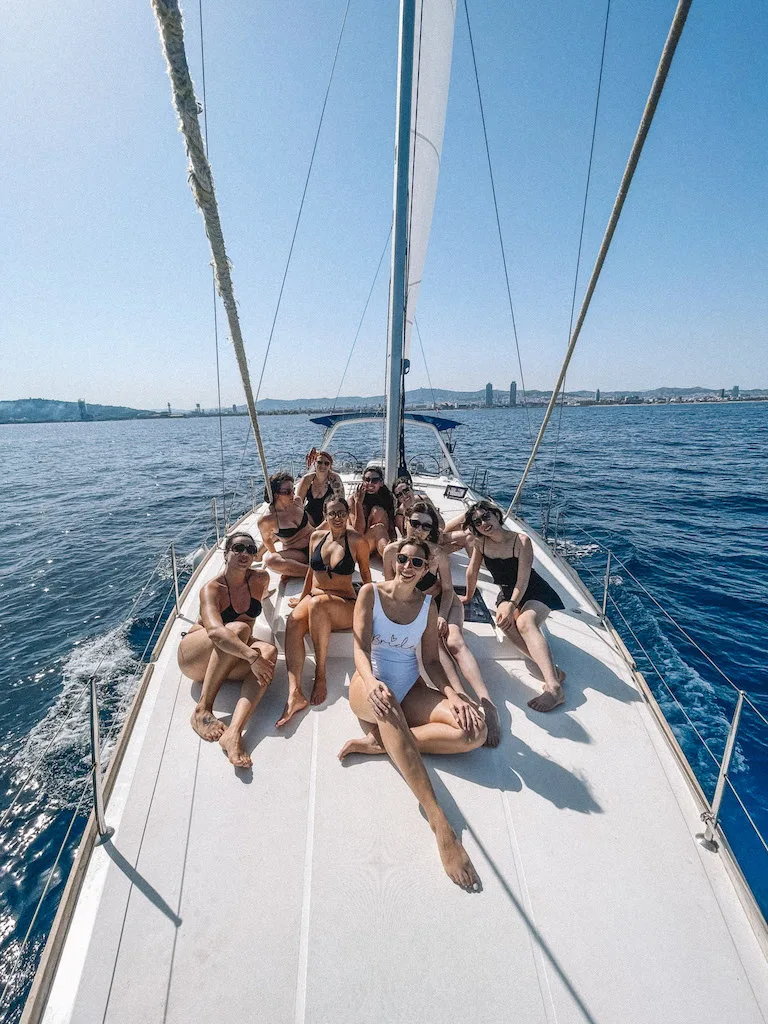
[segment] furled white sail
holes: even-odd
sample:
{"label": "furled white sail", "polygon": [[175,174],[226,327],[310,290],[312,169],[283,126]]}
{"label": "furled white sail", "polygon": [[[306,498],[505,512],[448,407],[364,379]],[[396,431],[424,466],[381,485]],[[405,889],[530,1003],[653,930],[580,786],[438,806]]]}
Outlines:
{"label": "furled white sail", "polygon": [[411,134],[409,210],[406,322],[404,344],[404,357],[409,355],[410,339],[429,238],[441,158],[451,67],[456,9],[456,0],[416,0],[415,17],[413,79],[411,113]]}

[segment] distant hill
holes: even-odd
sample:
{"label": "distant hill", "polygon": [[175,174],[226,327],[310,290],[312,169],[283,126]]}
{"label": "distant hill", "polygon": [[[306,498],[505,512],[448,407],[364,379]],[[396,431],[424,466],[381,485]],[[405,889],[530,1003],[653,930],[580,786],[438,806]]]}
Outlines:
{"label": "distant hill", "polygon": [[0,423],[21,423],[66,422],[131,419],[151,417],[159,415],[151,411],[122,407],[86,404],[85,402],[66,402],[31,398],[12,401],[0,401]]}

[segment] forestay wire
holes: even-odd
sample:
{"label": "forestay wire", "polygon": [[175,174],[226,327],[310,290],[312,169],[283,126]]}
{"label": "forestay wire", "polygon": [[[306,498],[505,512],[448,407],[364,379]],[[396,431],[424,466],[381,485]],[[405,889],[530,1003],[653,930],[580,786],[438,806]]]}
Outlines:
{"label": "forestay wire", "polygon": [[[590,186],[601,90],[604,67],[611,0],[607,0],[600,66],[598,79],[590,149],[586,179],[573,289],[568,334],[569,340],[572,333],[578,282],[580,270],[583,241]],[[562,412],[565,399],[566,378],[564,375],[559,405],[558,419],[547,505],[546,522],[548,522],[552,504],[562,419]]]}
{"label": "forestay wire", "polygon": [[601,245],[560,373],[556,382],[536,440],[508,511],[511,515],[519,500],[528,474],[535,460],[582,328],[636,169],[661,96],[672,61],[688,15],[692,0],[679,0],[640,123]]}
{"label": "forestay wire", "polygon": [[196,203],[201,211],[212,254],[216,284],[226,311],[231,339],[235,352],[267,488],[269,490],[269,474],[260,431],[230,270],[230,266],[226,251],[210,165],[207,158],[200,128],[198,105],[189,71],[184,45],[183,26],[178,0],[151,0],[158,25],[172,87],[173,102],[177,112],[189,162],[188,179]]}

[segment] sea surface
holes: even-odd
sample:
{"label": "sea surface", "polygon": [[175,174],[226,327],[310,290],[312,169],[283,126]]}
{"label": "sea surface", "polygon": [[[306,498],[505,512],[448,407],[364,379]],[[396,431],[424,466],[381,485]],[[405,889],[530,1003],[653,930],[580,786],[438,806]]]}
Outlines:
{"label": "sea surface", "polygon": [[[251,478],[263,486],[246,419],[223,419],[224,481],[217,418],[0,426],[0,988],[0,1020],[17,1021],[89,810],[88,685],[93,676],[98,686],[102,729],[107,755],[142,670],[142,656],[172,605],[169,542],[174,541],[183,572],[189,572],[193,553],[212,533],[211,497],[225,505],[230,522],[251,503]],[[523,512],[538,529],[548,519],[550,536],[601,598],[607,547],[614,551],[609,612],[657,695],[708,795],[712,795],[738,688],[744,688],[755,706],[745,705],[730,777],[755,826],[768,838],[768,723],[768,651],[768,403],[734,403],[623,407],[566,408],[554,417],[536,472],[524,494]],[[543,411],[519,409],[458,411],[456,459],[466,480],[487,478],[484,490],[502,503],[510,501]],[[768,855],[733,793],[727,788],[722,813],[727,833],[764,912],[768,914]],[[270,466],[300,470],[301,456],[322,434],[304,415],[263,417],[262,430]],[[381,450],[380,429],[341,432],[334,450],[363,460]],[[408,450],[427,470],[434,468],[434,445],[420,432],[408,437]],[[701,649],[691,644],[667,616],[677,621]],[[653,605],[635,579],[657,599]]]}

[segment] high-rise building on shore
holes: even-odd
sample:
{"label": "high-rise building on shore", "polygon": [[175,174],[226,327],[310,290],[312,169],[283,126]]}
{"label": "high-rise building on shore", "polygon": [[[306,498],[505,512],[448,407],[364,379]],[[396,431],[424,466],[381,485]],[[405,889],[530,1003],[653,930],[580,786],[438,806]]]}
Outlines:
{"label": "high-rise building on shore", "polygon": [[486,407],[493,407],[493,387],[491,383],[487,383],[485,391],[486,391],[485,403]]}
{"label": "high-rise building on shore", "polygon": [[734,385],[732,389],[731,394],[734,399],[739,399],[740,389],[738,385]]}
{"label": "high-rise building on shore", "polygon": [[516,381],[512,381],[510,385],[509,394],[509,406],[512,408],[516,407],[517,391],[517,386]]}
{"label": "high-rise building on shore", "polygon": [[600,403],[601,397],[600,389],[598,388],[595,393],[595,401],[598,405]]}

